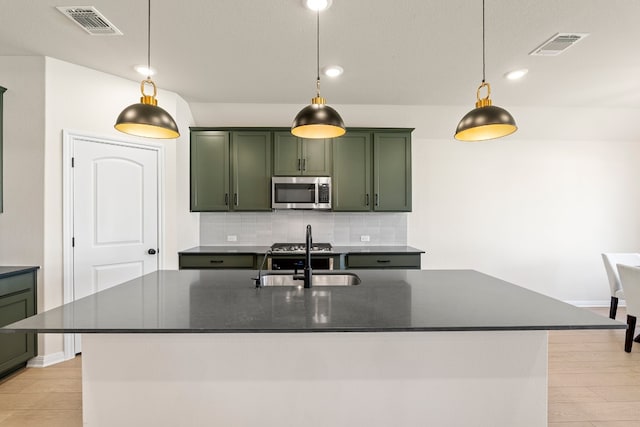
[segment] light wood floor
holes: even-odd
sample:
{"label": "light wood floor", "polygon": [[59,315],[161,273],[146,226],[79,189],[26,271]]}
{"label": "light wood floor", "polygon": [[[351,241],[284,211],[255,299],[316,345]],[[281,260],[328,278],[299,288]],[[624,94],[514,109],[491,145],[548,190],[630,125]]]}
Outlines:
{"label": "light wood floor", "polygon": [[[624,330],[593,331],[551,331],[549,335],[549,408],[548,413],[549,427],[640,427],[640,343],[635,343],[631,354],[623,352]],[[0,427],[82,427],[81,376],[81,356],[72,360],[43,369],[28,368],[0,381]],[[624,308],[620,308],[617,318],[623,321],[626,317]],[[605,317],[609,309],[592,309]]]}

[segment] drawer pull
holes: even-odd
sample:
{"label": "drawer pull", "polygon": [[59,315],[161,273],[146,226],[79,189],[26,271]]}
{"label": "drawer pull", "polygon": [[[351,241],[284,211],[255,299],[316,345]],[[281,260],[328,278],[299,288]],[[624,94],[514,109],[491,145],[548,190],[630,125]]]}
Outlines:
{"label": "drawer pull", "polygon": [[379,263],[390,263],[391,261],[392,260],[386,259],[383,260],[379,259],[376,261]]}
{"label": "drawer pull", "polygon": [[219,264],[224,263],[224,260],[210,260],[210,264],[211,263]]}

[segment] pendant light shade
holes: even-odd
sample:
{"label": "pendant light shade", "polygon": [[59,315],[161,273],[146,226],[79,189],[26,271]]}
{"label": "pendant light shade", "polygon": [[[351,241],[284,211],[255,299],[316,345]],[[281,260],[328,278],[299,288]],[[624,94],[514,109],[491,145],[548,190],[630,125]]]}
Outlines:
{"label": "pendant light shade", "polygon": [[312,103],[301,110],[294,119],[292,127],[292,134],[299,137],[312,139],[321,138],[333,138],[345,134],[345,127],[342,119],[336,110],[326,104],[324,98],[316,97],[312,99]]}
{"label": "pendant light shade", "polygon": [[[168,139],[180,137],[179,131],[177,125],[174,120],[168,112],[157,105],[155,84],[151,79],[142,80],[141,87],[142,96],[139,103],[133,104],[127,107],[121,112],[116,121],[115,128],[120,131],[131,135],[154,138]],[[153,85],[154,95],[145,95],[144,90],[145,84]]]}
{"label": "pendant light shade", "polygon": [[[482,32],[483,30],[482,43],[483,79],[477,90],[477,101],[475,105],[476,108],[467,113],[460,121],[456,129],[455,138],[459,140],[468,142],[483,141],[502,137],[514,133],[517,129],[515,121],[512,115],[506,110],[500,107],[492,105],[490,98],[491,91],[490,86],[485,80],[485,2],[483,0],[482,5]],[[485,98],[480,98],[480,92],[483,88],[487,88],[487,94]]]}
{"label": "pendant light shade", "polygon": [[311,104],[302,109],[296,116],[292,124],[291,133],[295,136],[303,138],[316,139],[334,138],[345,134],[346,131],[344,123],[338,112],[334,109],[326,104],[326,100],[320,96],[320,78],[319,55],[319,9],[317,15],[317,69],[316,92],[316,97],[312,98]]}
{"label": "pendant light shade", "polygon": [[[157,89],[155,84],[148,75],[147,78],[141,82],[140,88],[142,95],[140,99],[140,103],[133,104],[125,108],[118,117],[114,126],[119,131],[132,135],[144,137],[166,139],[176,138],[180,136],[176,122],[168,112],[157,105]],[[151,0],[148,0],[148,34],[147,69],[150,70],[150,12]],[[145,94],[145,87],[147,84],[153,87],[153,93],[150,95]]]}
{"label": "pendant light shade", "polygon": [[[489,98],[490,90],[490,85],[487,83],[482,83],[478,89],[476,108],[472,110],[462,118],[457,127],[455,135],[456,139],[469,142],[482,141],[503,137],[515,132],[517,128],[514,118],[508,111],[498,106],[494,106]],[[487,87],[488,93],[487,97],[481,99],[479,94],[482,87]]]}

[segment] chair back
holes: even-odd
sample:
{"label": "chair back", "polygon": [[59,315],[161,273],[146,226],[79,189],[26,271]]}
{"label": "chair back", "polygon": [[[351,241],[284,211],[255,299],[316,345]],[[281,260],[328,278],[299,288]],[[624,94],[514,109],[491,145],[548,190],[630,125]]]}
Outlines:
{"label": "chair back", "polygon": [[616,296],[616,292],[621,291],[623,288],[620,282],[620,278],[616,266],[620,264],[635,266],[640,266],[640,253],[603,253],[602,256],[604,263],[606,272],[608,277],[611,294],[611,296]]}
{"label": "chair back", "polygon": [[629,266],[629,265],[618,264],[617,267],[625,294],[625,298],[627,309],[627,314],[636,317],[640,317],[640,267]]}

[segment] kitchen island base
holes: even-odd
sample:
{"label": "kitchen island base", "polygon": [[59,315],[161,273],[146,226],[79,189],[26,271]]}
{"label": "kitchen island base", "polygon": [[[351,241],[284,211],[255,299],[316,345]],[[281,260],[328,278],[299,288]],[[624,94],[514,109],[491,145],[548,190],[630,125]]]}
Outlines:
{"label": "kitchen island base", "polygon": [[203,426],[390,426],[502,426],[541,427],[547,425],[547,330],[518,331],[431,332],[367,332],[168,334],[83,334],[83,414],[85,426]]}

